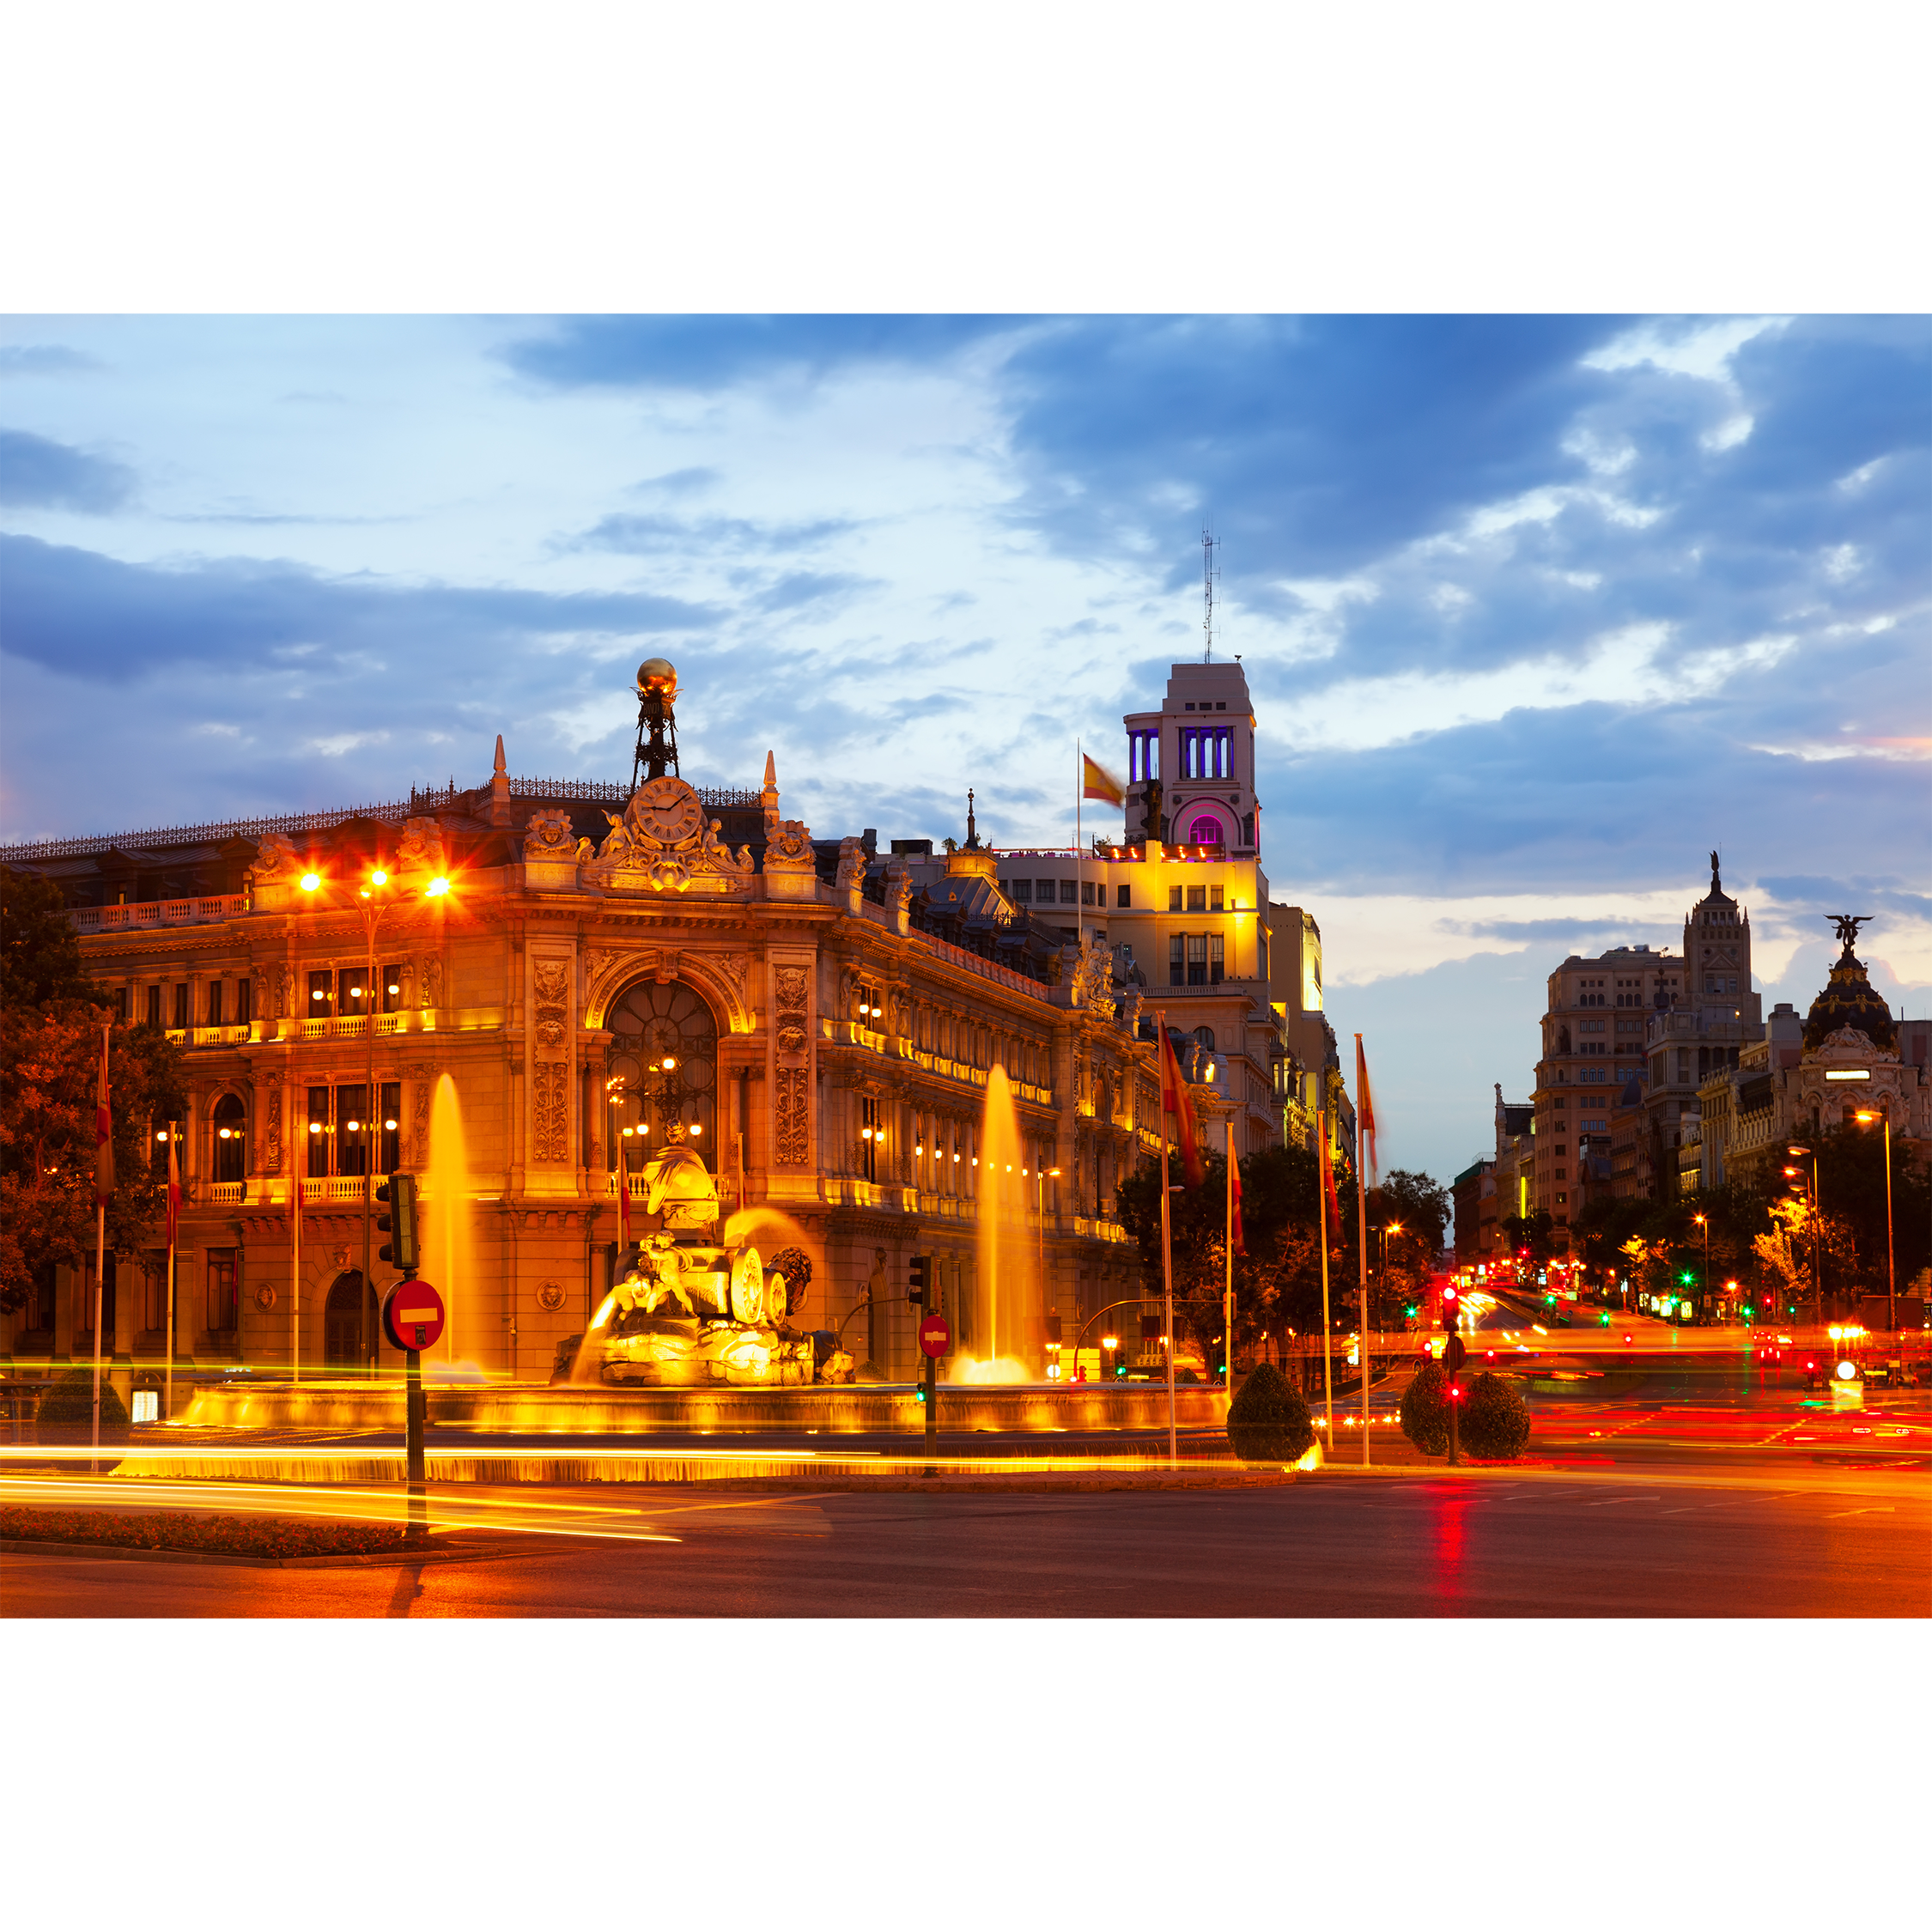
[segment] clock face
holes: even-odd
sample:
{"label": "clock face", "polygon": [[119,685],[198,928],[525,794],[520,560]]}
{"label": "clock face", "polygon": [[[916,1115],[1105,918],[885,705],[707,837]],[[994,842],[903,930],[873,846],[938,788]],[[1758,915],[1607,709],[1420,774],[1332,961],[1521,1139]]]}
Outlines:
{"label": "clock face", "polygon": [[637,829],[646,836],[667,846],[677,846],[698,836],[702,826],[702,809],[691,787],[680,779],[666,776],[643,785],[635,799],[631,812]]}

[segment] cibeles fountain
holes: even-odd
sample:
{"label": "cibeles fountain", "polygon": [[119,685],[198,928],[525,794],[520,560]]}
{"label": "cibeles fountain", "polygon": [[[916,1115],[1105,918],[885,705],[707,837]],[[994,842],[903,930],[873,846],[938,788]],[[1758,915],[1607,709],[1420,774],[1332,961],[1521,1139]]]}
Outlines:
{"label": "cibeles fountain", "polygon": [[810,1283],[810,1262],[799,1249],[782,1250],[768,1269],[754,1244],[717,1239],[720,1206],[714,1182],[673,1114],[664,1123],[664,1144],[647,1160],[641,1176],[646,1232],[623,1278],[605,1297],[576,1352],[570,1382],[662,1387],[777,1387],[850,1379],[850,1355],[829,1350],[823,1363],[814,1339],[793,1331],[787,1320]]}

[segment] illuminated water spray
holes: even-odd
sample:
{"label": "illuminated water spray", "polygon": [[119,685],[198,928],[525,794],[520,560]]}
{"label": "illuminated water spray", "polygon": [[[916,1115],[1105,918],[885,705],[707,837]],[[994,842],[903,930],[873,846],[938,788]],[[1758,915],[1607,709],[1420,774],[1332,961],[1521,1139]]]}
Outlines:
{"label": "illuminated water spray", "polygon": [[453,1362],[459,1358],[459,1336],[473,1347],[477,1339],[469,1334],[469,1298],[474,1285],[474,1206],[460,1109],[453,1078],[447,1072],[440,1077],[434,1093],[429,1128],[429,1158],[422,1194],[425,1223],[422,1246],[426,1275],[441,1291],[447,1312],[444,1337],[446,1360]]}
{"label": "illuminated water spray", "polygon": [[1036,1252],[1026,1220],[1036,1194],[1008,1078],[1002,1066],[995,1065],[989,1074],[984,1105],[977,1181],[977,1261],[966,1351],[957,1358],[951,1379],[961,1382],[1018,1382],[1030,1379],[1022,1356],[1026,1326],[1040,1311]]}

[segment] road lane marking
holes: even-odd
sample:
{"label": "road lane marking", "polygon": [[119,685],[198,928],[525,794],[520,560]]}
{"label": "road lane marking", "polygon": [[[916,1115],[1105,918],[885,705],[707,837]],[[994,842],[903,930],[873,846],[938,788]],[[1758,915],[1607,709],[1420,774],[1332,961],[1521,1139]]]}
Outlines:
{"label": "road lane marking", "polygon": [[1632,1501],[1648,1501],[1661,1500],[1661,1496],[1654,1495],[1633,1495],[1621,1498],[1604,1499],[1585,1505],[1590,1507],[1609,1506],[1614,1504]]}
{"label": "road lane marking", "polygon": [[1869,1506],[1849,1510],[1826,1513],[1826,1520],[1870,1513],[1895,1513],[1894,1506]]}

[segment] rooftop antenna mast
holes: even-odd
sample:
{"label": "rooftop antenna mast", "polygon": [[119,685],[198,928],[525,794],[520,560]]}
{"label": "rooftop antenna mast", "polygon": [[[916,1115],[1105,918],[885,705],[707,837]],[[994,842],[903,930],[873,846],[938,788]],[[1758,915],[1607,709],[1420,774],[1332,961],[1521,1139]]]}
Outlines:
{"label": "rooftop antenna mast", "polygon": [[1204,663],[1211,663],[1213,641],[1213,613],[1215,586],[1220,574],[1215,553],[1218,547],[1218,541],[1213,535],[1211,526],[1204,526],[1202,535],[1205,612],[1204,617]]}

